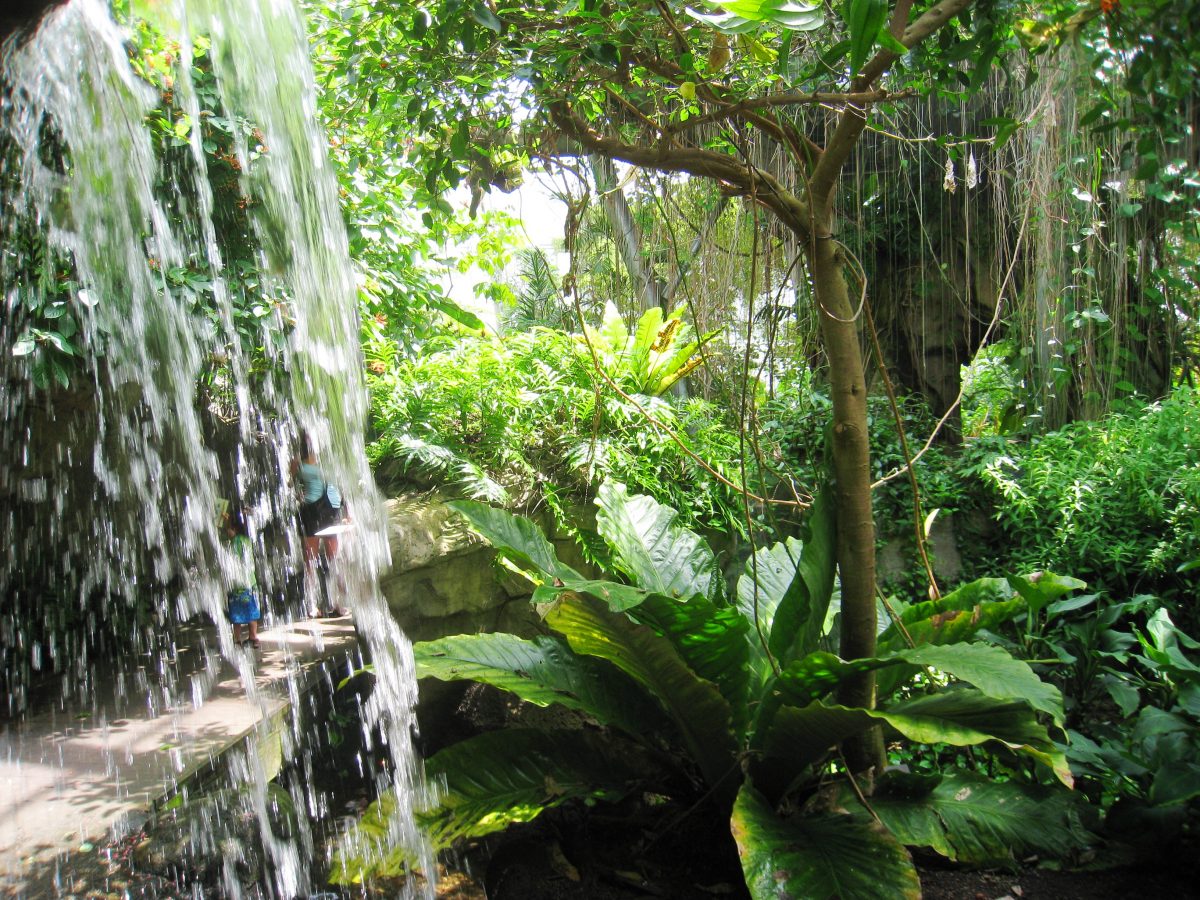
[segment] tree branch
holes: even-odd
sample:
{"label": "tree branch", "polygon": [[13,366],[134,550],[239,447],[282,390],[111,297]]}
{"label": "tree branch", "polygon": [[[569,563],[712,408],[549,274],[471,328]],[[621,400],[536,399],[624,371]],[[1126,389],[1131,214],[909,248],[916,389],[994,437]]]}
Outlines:
{"label": "tree branch", "polygon": [[[810,201],[815,208],[827,209],[838,177],[866,124],[864,109],[848,106],[842,113],[810,180]],[[931,35],[972,4],[973,0],[943,0],[924,13],[904,31],[900,41],[909,50]],[[899,57],[898,52],[881,48],[853,81],[851,87],[854,92],[866,91],[885,74],[888,69]],[[911,3],[904,0],[897,6],[891,27],[897,27],[902,13],[906,15]]]}
{"label": "tree branch", "polygon": [[726,105],[722,108],[667,127],[667,131],[677,133],[707,122],[738,116],[756,109],[781,106],[825,104],[854,104],[863,105],[890,100],[902,99],[914,95],[912,90],[893,92],[883,89],[841,93],[836,92],[782,93],[746,99],[731,103],[719,100],[715,101]]}
{"label": "tree branch", "polygon": [[566,137],[577,142],[586,151],[639,166],[665,172],[681,172],[717,180],[744,194],[753,193],[757,202],[774,212],[787,226],[803,236],[808,234],[810,217],[807,204],[789,190],[774,176],[723,153],[698,148],[673,146],[663,143],[652,146],[625,143],[618,138],[604,136],[592,130],[586,122],[573,112],[565,101],[559,100],[548,105],[553,121]]}

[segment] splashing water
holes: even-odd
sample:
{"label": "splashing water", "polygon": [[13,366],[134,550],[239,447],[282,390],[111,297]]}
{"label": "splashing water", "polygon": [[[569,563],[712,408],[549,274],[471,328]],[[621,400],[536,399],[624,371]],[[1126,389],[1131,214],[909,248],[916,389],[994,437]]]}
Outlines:
{"label": "splashing water", "polygon": [[[49,13],[26,42],[9,42],[0,58],[0,220],[3,233],[0,410],[6,451],[0,461],[0,538],[11,550],[0,576],[4,716],[20,716],[41,671],[59,673],[63,697],[106,714],[94,667],[109,666],[118,698],[136,694],[150,658],[161,676],[160,694],[146,688],[151,707],[203,703],[204,677],[174,684],[168,659],[173,625],[203,614],[218,624],[218,651],[238,666],[247,695],[257,701],[252,668],[235,646],[224,613],[226,578],[216,515],[218,498],[232,494],[250,511],[263,545],[277,546],[276,567],[299,569],[288,468],[301,430],[312,435],[328,479],[342,488],[357,525],[339,560],[349,602],[374,666],[375,686],[366,707],[368,736],[382,734],[398,796],[409,799],[393,820],[394,838],[416,850],[418,868],[432,874],[432,859],[411,815],[425,791],[411,745],[415,683],[411,650],[377,590],[377,576],[388,561],[386,520],[362,448],[366,404],[347,242],[316,111],[303,23],[291,2],[198,0],[152,5],[171,75],[154,85],[131,50],[134,25],[118,25],[99,0],[75,0]],[[262,764],[251,756],[241,764],[272,862],[271,892],[287,898],[309,891],[310,834],[280,840],[267,825],[268,795]],[[215,194],[209,135],[215,126],[231,136],[226,189],[238,196],[246,258],[233,260],[227,197]],[[262,331],[261,348],[246,340],[247,308]],[[151,136],[155,119],[171,136],[167,157]],[[285,754],[299,753],[314,736],[292,732]],[[167,93],[177,117],[162,118]],[[237,879],[226,878],[225,891],[238,893]]]}

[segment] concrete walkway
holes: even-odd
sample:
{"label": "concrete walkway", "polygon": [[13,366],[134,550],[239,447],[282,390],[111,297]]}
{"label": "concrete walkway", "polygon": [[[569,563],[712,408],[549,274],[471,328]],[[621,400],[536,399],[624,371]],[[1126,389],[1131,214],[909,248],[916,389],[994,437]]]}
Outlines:
{"label": "concrete walkway", "polygon": [[[302,621],[261,632],[262,648],[235,667],[216,653],[216,631],[211,627],[186,629],[178,634],[173,658],[147,661],[148,667],[135,673],[136,684],[96,684],[86,707],[63,702],[51,711],[31,714],[13,725],[0,725],[0,892],[20,892],[25,875],[41,862],[140,823],[143,811],[256,729],[261,729],[288,704],[289,679],[314,675],[321,660],[340,661],[356,653],[357,635],[349,617],[339,619]],[[239,668],[253,679],[248,695]]]}

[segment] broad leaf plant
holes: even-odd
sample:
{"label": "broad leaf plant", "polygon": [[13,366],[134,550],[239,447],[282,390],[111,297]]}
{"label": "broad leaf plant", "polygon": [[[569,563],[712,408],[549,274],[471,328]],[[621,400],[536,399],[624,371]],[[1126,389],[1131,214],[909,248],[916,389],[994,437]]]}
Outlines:
{"label": "broad leaf plant", "polygon": [[[1029,851],[1064,855],[1085,843],[1063,750],[1063,709],[1060,692],[1003,649],[977,640],[978,633],[1082,584],[1062,577],[980,579],[934,601],[904,606],[880,636],[876,655],[844,660],[825,649],[836,607],[833,510],[827,493],[817,497],[805,543],[792,539],[757,550],[731,592],[712,550],[699,536],[678,525],[676,511],[609,481],[598,492],[597,530],[610,549],[611,570],[592,577],[560,562],[551,543],[530,520],[469,500],[453,505],[535,587],[531,600],[543,610],[547,633],[529,639],[503,633],[450,636],[414,647],[419,677],[486,683],[539,706],[559,705],[580,714],[584,728],[518,728],[484,734],[445,749],[426,761],[428,775],[444,784],[439,804],[421,815],[437,848],[499,831],[570,801],[613,801],[647,790],[695,803],[701,797],[728,819],[752,897],[920,897],[919,883],[907,846],[921,846],[963,863],[995,863]],[[994,749],[1023,758],[1046,775],[1039,783],[993,782],[965,770],[919,777],[899,770],[880,773],[868,807],[858,801],[857,782],[837,762],[839,744],[879,725],[895,740]],[[352,841],[361,854],[344,853],[334,872],[343,881],[405,870],[407,848],[388,845],[386,822],[396,798],[387,794],[367,812]],[[835,697],[840,683],[862,672],[878,673],[881,695],[876,706],[846,706]]]}

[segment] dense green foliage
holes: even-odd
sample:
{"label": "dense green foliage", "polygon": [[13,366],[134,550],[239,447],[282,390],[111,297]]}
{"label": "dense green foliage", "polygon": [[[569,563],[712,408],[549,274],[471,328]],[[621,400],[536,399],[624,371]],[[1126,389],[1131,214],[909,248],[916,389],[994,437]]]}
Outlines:
{"label": "dense green foliage", "polygon": [[[368,449],[380,482],[394,489],[432,479],[455,486],[467,496],[504,503],[583,499],[605,477],[617,478],[680,508],[691,525],[725,531],[744,529],[745,518],[738,490],[716,479],[710,468],[734,485],[742,483],[739,461],[744,449],[718,409],[699,398],[680,402],[640,393],[645,365],[631,369],[610,355],[607,372],[634,393],[621,396],[596,372],[588,345],[581,336],[540,328],[501,337],[461,334],[436,351],[432,345],[419,357],[405,360],[386,339],[369,344],[375,437]],[[675,364],[677,371],[687,364],[690,352]],[[751,491],[762,477],[751,471]]]}
{"label": "dense green foliage", "polygon": [[[898,623],[882,635],[877,658],[844,661],[824,650],[834,596],[833,515],[826,500],[816,501],[808,539],[760,548],[730,593],[707,544],[680,525],[677,512],[607,481],[598,492],[597,530],[608,546],[612,566],[596,580],[559,562],[551,545],[531,522],[470,501],[456,506],[536,587],[532,602],[545,604],[549,635],[527,640],[506,634],[458,635],[415,647],[420,676],[488,683],[537,705],[562,704],[605,729],[525,729],[510,735],[484,734],[430,758],[429,769],[445,778],[446,792],[427,818],[438,846],[488,834],[570,800],[618,799],[636,790],[650,790],[690,802],[707,797],[712,814],[729,815],[752,896],[774,897],[776,883],[799,896],[824,895],[836,883],[843,898],[916,895],[917,876],[903,844],[927,845],[953,859],[983,863],[1008,859],[1015,848],[1065,854],[1086,842],[1070,795],[1041,786],[1032,795],[1018,778],[991,785],[955,771],[914,782],[883,778],[878,795],[889,809],[882,832],[848,792],[842,809],[820,812],[819,785],[841,779],[833,748],[850,736],[882,725],[902,740],[963,746],[1003,745],[1028,760],[1029,772],[1071,781],[1056,741],[1062,720],[1061,697],[1026,666],[997,647],[972,642],[981,627],[1000,624],[1035,604],[1043,606],[1080,583],[1069,579],[983,579],[935,602],[898,606]],[[832,698],[839,684],[867,669],[885,674],[878,709],[846,707]],[[402,867],[406,849],[393,847],[380,858],[342,859],[341,878]],[[376,811],[368,813],[362,834],[377,846],[384,842]],[[943,807],[948,794],[977,797],[976,803]],[[1038,816],[1003,812],[1027,807],[1037,797]]]}
{"label": "dense green foliage", "polygon": [[[262,270],[261,248],[251,221],[259,202],[254,177],[256,161],[269,151],[254,123],[223,106],[215,82],[206,38],[197,38],[187,52],[188,78],[194,98],[178,97],[175,88],[185,62],[180,46],[147,21],[130,17],[128,55],[132,71],[158,95],[158,105],[147,115],[145,123],[159,168],[152,174],[157,198],[163,205],[176,238],[190,247],[185,261],[168,267],[147,250],[147,266],[162,272],[162,291],[182,299],[195,316],[195,334],[208,352],[199,385],[204,401],[233,402],[225,395],[231,361],[260,378],[278,361],[279,346],[292,325],[287,297],[280,285]],[[6,246],[10,248],[0,274],[6,284],[18,285],[4,318],[15,334],[11,355],[28,359],[30,379],[38,388],[69,386],[72,376],[89,369],[105,356],[108,336],[82,326],[86,312],[99,302],[112,302],[79,285],[73,262],[48,244],[45,232],[49,225],[14,214],[5,216]],[[211,203],[212,237],[223,264],[218,288],[198,221],[204,202]],[[229,297],[231,319],[227,321],[215,294],[219,290]],[[73,165],[62,149],[57,160],[47,161],[57,169]],[[14,152],[2,143],[12,139],[6,130],[0,137],[0,154]],[[199,109],[198,121],[193,118],[191,102]],[[5,166],[6,176],[18,171]]]}
{"label": "dense green foliage", "polygon": [[1002,531],[997,549],[1013,566],[1052,567],[1077,573],[1094,583],[1127,594],[1195,583],[1194,575],[1179,575],[1177,570],[1200,557],[1200,393],[1182,389],[1163,402],[1112,414],[1096,422],[1077,422],[1051,434],[1025,437],[1003,436],[980,438],[970,443],[961,469],[983,487]]}

